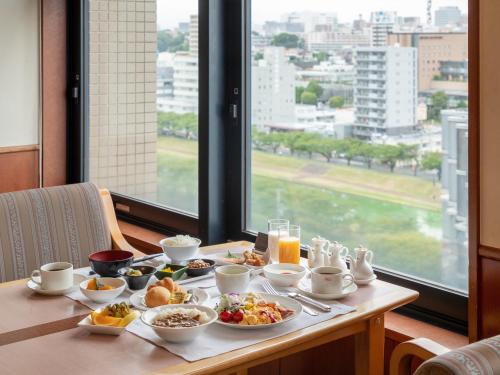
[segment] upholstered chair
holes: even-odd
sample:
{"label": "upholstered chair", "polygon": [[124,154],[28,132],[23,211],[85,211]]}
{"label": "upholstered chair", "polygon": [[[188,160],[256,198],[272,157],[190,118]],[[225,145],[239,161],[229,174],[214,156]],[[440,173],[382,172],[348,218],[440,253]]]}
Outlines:
{"label": "upholstered chair", "polygon": [[112,249],[129,250],[138,256],[142,254],[130,246],[123,237],[118,227],[110,195],[107,190],[100,190],[92,183],[77,184],[29,190],[0,194],[0,282],[14,280],[28,277],[33,270],[46,263],[58,261],[68,261],[76,268],[88,265],[88,255],[95,251]]}
{"label": "upholstered chair", "polygon": [[414,375],[496,375],[500,374],[500,335],[498,335],[463,347],[455,350],[450,350],[428,339],[420,338],[408,341],[397,346],[392,355],[390,363],[390,375],[406,375],[411,374],[412,361],[414,357],[425,361],[415,370]]}

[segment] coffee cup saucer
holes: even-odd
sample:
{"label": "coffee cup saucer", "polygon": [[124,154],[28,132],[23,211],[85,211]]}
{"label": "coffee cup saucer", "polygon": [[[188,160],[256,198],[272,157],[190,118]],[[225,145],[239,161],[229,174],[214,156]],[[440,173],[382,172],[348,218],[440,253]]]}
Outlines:
{"label": "coffee cup saucer", "polygon": [[373,274],[370,278],[366,279],[354,279],[354,282],[358,285],[366,285],[368,284],[377,278],[376,274]]}
{"label": "coffee cup saucer", "polygon": [[27,283],[27,287],[33,291],[39,294],[46,295],[50,295],[54,296],[67,294],[77,288],[81,282],[87,279],[85,276],[79,274],[73,273],[73,285],[69,288],[57,290],[46,290],[42,289],[40,285],[36,284],[35,282],[30,279]]}
{"label": "coffee cup saucer", "polygon": [[357,291],[358,287],[354,282],[346,288],[340,293],[330,293],[324,294],[316,293],[312,292],[311,283],[311,279],[305,278],[300,281],[297,287],[299,291],[310,297],[318,299],[328,300],[339,299],[351,294]]}

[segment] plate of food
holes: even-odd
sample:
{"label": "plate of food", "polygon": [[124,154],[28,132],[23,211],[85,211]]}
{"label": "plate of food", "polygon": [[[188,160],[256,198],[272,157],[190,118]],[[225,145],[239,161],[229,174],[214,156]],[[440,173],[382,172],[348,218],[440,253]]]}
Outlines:
{"label": "plate of food", "polygon": [[226,252],[228,253],[218,254],[217,259],[217,263],[225,265],[228,264],[237,264],[244,265],[250,268],[262,268],[268,263],[268,259],[266,262],[265,256],[258,253],[252,250],[247,250],[242,253],[234,253],[230,251]]}
{"label": "plate of food", "polygon": [[228,327],[240,329],[260,329],[272,327],[280,325],[290,321],[299,316],[302,310],[302,305],[296,301],[288,297],[275,295],[264,293],[243,293],[241,294],[232,293],[220,295],[214,308],[218,315],[217,323]]}
{"label": "plate of food", "polygon": [[207,292],[199,288],[194,288],[186,290],[169,278],[165,278],[148,286],[147,290],[142,290],[132,294],[130,298],[130,303],[138,309],[143,311],[160,306],[176,304],[185,304],[189,303],[198,304],[202,304],[209,300],[209,296]]}
{"label": "plate of food", "polygon": [[131,309],[129,305],[124,302],[121,303],[109,305],[102,309],[94,311],[77,324],[78,326],[83,328],[92,333],[112,335],[120,335],[130,323],[140,316],[139,312]]}

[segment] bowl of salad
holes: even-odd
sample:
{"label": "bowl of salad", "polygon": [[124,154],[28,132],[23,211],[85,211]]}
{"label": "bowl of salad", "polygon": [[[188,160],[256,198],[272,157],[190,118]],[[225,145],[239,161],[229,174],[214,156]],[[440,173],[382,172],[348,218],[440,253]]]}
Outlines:
{"label": "bowl of salad", "polygon": [[230,327],[240,329],[259,329],[273,327],[283,324],[296,318],[302,312],[302,305],[289,297],[273,295],[265,293],[230,293],[221,295],[215,307],[218,316],[217,323]]}

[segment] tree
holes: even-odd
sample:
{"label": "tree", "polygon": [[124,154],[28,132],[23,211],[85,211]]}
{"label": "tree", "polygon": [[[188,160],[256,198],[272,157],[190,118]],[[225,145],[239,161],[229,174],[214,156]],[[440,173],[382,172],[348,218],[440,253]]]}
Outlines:
{"label": "tree", "polygon": [[318,99],[316,94],[312,92],[306,91],[305,91],[301,94],[301,98],[300,102],[303,104],[310,105],[316,105]]}
{"label": "tree", "polygon": [[326,161],[329,163],[333,157],[333,154],[337,151],[338,147],[338,143],[339,141],[334,139],[328,138],[323,138],[316,143],[316,152],[317,152],[324,157],[325,157]]}
{"label": "tree", "polygon": [[260,136],[260,140],[261,144],[265,146],[269,146],[275,154],[276,154],[283,141],[284,138],[283,133],[273,132],[271,133],[262,133]]}
{"label": "tree", "polygon": [[427,152],[422,156],[421,165],[424,170],[436,171],[438,176],[438,180],[441,181],[442,156],[440,152]]}
{"label": "tree", "polygon": [[305,88],[300,86],[297,86],[295,89],[295,102],[297,103],[301,103],[301,98],[302,94],[305,90]]}
{"label": "tree", "polygon": [[343,97],[341,96],[331,96],[328,102],[330,108],[341,108],[344,106],[345,102]]}
{"label": "tree", "polygon": [[367,165],[368,169],[371,169],[373,161],[375,158],[377,154],[377,149],[376,151],[377,146],[367,143],[362,143],[359,148],[359,155]]}
{"label": "tree", "polygon": [[352,159],[356,157],[356,156],[360,156],[360,150],[362,142],[356,139],[352,138],[348,138],[338,142],[338,151],[347,161],[347,165],[350,166]]}
{"label": "tree", "polygon": [[313,153],[316,152],[317,144],[322,138],[320,134],[316,133],[302,133],[295,142],[294,146],[296,151],[308,153],[309,159],[312,159]]}
{"label": "tree", "polygon": [[313,57],[319,62],[326,61],[328,60],[330,55],[326,52],[315,52],[314,54],[313,52]]}
{"label": "tree", "polygon": [[431,106],[428,112],[428,119],[439,121],[441,120],[441,110],[448,108],[448,95],[443,91],[439,91],[432,94],[431,99]]}
{"label": "tree", "polygon": [[401,149],[401,160],[405,160],[412,161],[413,163],[413,172],[415,176],[417,173],[418,168],[419,164],[419,150],[418,145],[408,145],[400,144],[399,146]]}
{"label": "tree", "polygon": [[188,43],[187,39],[183,33],[173,33],[168,30],[160,30],[157,34],[157,48],[159,52],[167,52],[188,51]]}
{"label": "tree", "polygon": [[389,145],[379,145],[377,148],[377,158],[381,164],[387,165],[393,174],[395,167],[397,163],[401,158],[402,154],[402,150],[399,146]]}
{"label": "tree", "polygon": [[463,100],[460,100],[457,104],[457,108],[464,109],[466,109],[468,106],[467,102]]}
{"label": "tree", "polygon": [[256,52],[254,56],[254,60],[256,61],[261,60],[265,57],[264,56],[262,52]]}
{"label": "tree", "polygon": [[306,88],[306,91],[310,92],[315,94],[317,98],[319,98],[323,95],[324,91],[323,87],[321,87],[317,80],[311,80],[308,84]]}
{"label": "tree", "polygon": [[291,155],[295,155],[294,154],[296,150],[296,145],[303,133],[301,132],[300,132],[295,131],[284,134],[283,138],[283,142],[284,146],[288,148],[290,152]]}
{"label": "tree", "polygon": [[281,34],[274,35],[271,41],[271,45],[275,46],[279,46],[287,48],[298,48],[300,45],[300,40],[298,36],[293,34],[283,33],[279,33]]}

